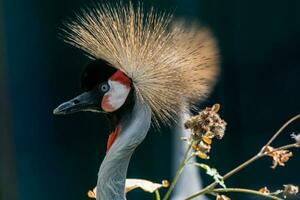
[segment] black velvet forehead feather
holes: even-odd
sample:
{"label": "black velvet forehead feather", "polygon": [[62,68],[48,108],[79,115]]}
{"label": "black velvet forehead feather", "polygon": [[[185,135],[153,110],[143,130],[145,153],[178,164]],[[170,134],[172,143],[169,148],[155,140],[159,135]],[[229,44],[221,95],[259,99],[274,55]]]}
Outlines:
{"label": "black velvet forehead feather", "polygon": [[81,88],[86,91],[88,91],[92,89],[97,85],[103,82],[106,82],[117,70],[117,69],[113,67],[103,60],[99,59],[89,62],[83,71],[81,75]]}

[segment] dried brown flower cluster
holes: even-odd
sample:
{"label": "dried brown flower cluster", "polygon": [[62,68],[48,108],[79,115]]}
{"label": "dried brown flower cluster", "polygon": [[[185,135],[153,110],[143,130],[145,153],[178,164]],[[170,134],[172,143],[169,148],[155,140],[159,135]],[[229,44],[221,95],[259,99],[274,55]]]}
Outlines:
{"label": "dried brown flower cluster", "polygon": [[284,185],[284,189],[283,192],[285,199],[286,197],[287,196],[292,195],[296,195],[299,191],[299,187],[291,184],[286,184],[288,185]]}
{"label": "dried brown flower cluster", "polygon": [[258,190],[259,192],[264,194],[267,195],[277,196],[281,194],[282,194],[284,198],[287,198],[287,196],[294,195],[296,195],[299,191],[299,187],[291,184],[285,184],[287,185],[283,185],[283,189],[280,189],[276,191],[271,193],[267,187],[264,187]]}
{"label": "dried brown flower cluster", "polygon": [[220,106],[219,104],[216,104],[211,107],[208,107],[202,111],[197,115],[192,117],[188,120],[186,121],[185,126],[186,129],[190,129],[192,133],[188,141],[191,142],[191,143],[196,155],[203,159],[207,159],[209,158],[208,153],[209,153],[211,149],[212,139],[214,138],[221,139],[224,135],[225,130],[226,126],[226,122],[222,119],[220,117],[218,113]]}
{"label": "dried brown flower cluster", "polygon": [[264,152],[265,153],[269,156],[273,158],[273,165],[270,167],[274,169],[279,165],[280,166],[285,166],[285,164],[289,159],[289,158],[293,156],[293,153],[288,150],[274,150],[274,148],[270,146],[266,146],[268,147],[265,147]]}
{"label": "dried brown flower cluster", "polygon": [[262,187],[264,188],[260,188],[259,191],[260,193],[267,194],[267,195],[270,194],[270,190],[266,187]]}

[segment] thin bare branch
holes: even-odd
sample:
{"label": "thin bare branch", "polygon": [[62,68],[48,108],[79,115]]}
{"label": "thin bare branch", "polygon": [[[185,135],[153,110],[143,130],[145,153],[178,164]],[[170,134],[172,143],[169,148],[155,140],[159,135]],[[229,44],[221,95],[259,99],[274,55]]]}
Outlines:
{"label": "thin bare branch", "polygon": [[[248,160],[243,163],[227,173],[223,176],[223,180],[224,180],[230,177],[246,167],[254,162],[259,159],[269,154],[264,153],[265,147],[269,146],[277,137],[288,125],[295,121],[295,120],[300,119],[300,114],[298,114],[286,122],[273,136],[266,144],[262,150],[254,156],[252,157]],[[190,200],[198,196],[209,193],[214,191],[214,188],[219,184],[215,181],[209,185],[198,192],[186,198],[185,200]],[[273,151],[275,151],[287,149],[297,147],[295,148],[299,147],[299,144],[297,143],[292,143],[294,144],[285,145],[274,149]]]}
{"label": "thin bare branch", "polygon": [[271,199],[276,200],[284,200],[281,198],[277,197],[270,194],[267,194],[254,190],[242,188],[218,188],[211,191],[214,193],[243,193],[252,194],[260,196]]}
{"label": "thin bare branch", "polygon": [[300,119],[300,114],[299,114],[295,116],[286,122],[273,136],[266,144],[265,147],[267,146],[271,146],[270,145],[279,135],[287,126],[298,119]]}

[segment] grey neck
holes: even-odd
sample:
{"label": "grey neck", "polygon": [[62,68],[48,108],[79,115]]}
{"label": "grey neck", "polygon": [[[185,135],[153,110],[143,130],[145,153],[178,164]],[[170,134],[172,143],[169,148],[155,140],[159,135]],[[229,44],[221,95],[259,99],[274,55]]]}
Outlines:
{"label": "grey neck", "polygon": [[128,166],[132,155],[137,146],[143,141],[149,129],[151,121],[151,112],[149,106],[145,104],[138,99],[136,99],[135,104],[132,110],[129,114],[123,116],[120,121],[121,131],[118,137],[106,155],[101,165],[98,173],[97,192],[97,200],[126,200],[125,191],[125,183],[127,172]]}

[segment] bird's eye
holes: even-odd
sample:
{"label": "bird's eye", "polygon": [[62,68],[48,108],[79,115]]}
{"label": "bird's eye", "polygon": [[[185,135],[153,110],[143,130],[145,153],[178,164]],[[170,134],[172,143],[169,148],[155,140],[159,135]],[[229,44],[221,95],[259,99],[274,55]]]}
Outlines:
{"label": "bird's eye", "polygon": [[100,88],[101,92],[105,93],[106,92],[108,91],[110,87],[109,87],[108,83],[104,83],[100,85]]}

